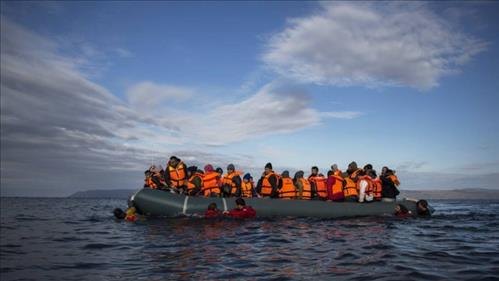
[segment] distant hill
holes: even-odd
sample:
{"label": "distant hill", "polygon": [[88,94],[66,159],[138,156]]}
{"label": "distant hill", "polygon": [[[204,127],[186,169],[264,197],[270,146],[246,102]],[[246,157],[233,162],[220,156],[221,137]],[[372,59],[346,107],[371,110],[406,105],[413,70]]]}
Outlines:
{"label": "distant hill", "polygon": [[[456,190],[401,190],[400,198],[408,197],[406,198],[425,199],[499,199],[499,190],[487,189],[458,189]],[[69,198],[105,198],[128,199],[137,190],[121,189],[114,189],[112,190],[97,190],[79,191],[69,196]]]}
{"label": "distant hill", "polygon": [[68,197],[70,198],[104,198],[127,199],[137,191],[138,190],[122,189],[113,189],[111,190],[94,190],[80,191],[73,194]]}

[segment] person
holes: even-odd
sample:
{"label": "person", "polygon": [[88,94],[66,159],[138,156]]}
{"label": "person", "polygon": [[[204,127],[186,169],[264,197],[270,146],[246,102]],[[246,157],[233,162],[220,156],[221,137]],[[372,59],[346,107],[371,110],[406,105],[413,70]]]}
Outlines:
{"label": "person", "polygon": [[373,199],[373,187],[372,182],[370,177],[366,175],[365,170],[360,170],[357,177],[357,183],[358,197],[358,202],[362,203],[363,202],[371,202]]}
{"label": "person", "polygon": [[327,185],[326,183],[327,179],[321,174],[319,174],[319,170],[317,166],[313,166],[311,169],[311,174],[308,178],[309,183],[310,182],[313,192],[313,198],[321,200],[327,200]]}
{"label": "person", "polygon": [[373,190],[373,201],[381,201],[382,195],[382,184],[380,179],[377,175],[376,177],[376,172],[375,170],[371,170],[368,174],[368,175],[371,179]]}
{"label": "person", "polygon": [[387,202],[391,202],[395,201],[397,195],[400,193],[396,185],[400,183],[392,170],[386,167],[383,167],[381,176],[380,177],[382,188],[381,192],[382,198],[381,200]]}
{"label": "person", "polygon": [[426,200],[418,200],[416,204],[417,214],[419,216],[424,216],[428,217],[431,216],[431,211]]}
{"label": "person", "polygon": [[236,204],[236,208],[224,213],[228,216],[228,217],[241,219],[252,218],[256,217],[256,211],[250,206],[246,206],[245,200],[241,198],[237,198],[235,202]]}
{"label": "person", "polygon": [[395,215],[396,217],[405,218],[411,216],[412,213],[403,205],[401,204],[397,204],[395,207]]}
{"label": "person", "polygon": [[289,175],[289,171],[286,170],[282,172],[281,177],[281,187],[279,191],[279,197],[282,199],[295,199],[297,194],[295,185],[294,184],[293,179],[291,179]]}
{"label": "person", "polygon": [[307,179],[304,178],[304,172],[300,170],[296,172],[294,176],[294,181],[293,179],[297,192],[297,199],[306,200],[310,200],[312,197],[312,189],[310,183]]}
{"label": "person", "polygon": [[246,173],[243,178],[243,181],[241,185],[241,197],[251,198],[252,197],[256,197],[254,186],[254,184],[250,173]]}
{"label": "person", "polygon": [[203,172],[200,170],[195,166],[191,166],[187,169],[188,171],[188,175],[189,179],[187,183],[187,189],[186,191],[187,195],[192,196],[198,195],[201,191],[203,184]]}
{"label": "person", "polygon": [[218,183],[220,175],[220,174],[216,172],[211,164],[207,164],[204,168],[203,183],[202,187],[201,192],[205,197],[219,197],[221,192],[220,193],[220,188]]}
{"label": "person", "polygon": [[218,186],[220,189],[220,196],[222,195],[222,191],[223,177],[223,169],[221,167],[217,167],[215,170],[218,174],[219,176],[217,178],[217,182]]}
{"label": "person", "polygon": [[222,213],[220,210],[218,210],[216,203],[210,203],[208,206],[207,211],[206,209],[204,217],[208,219],[210,219],[222,217],[223,214]]}
{"label": "person", "polygon": [[355,202],[358,201],[358,197],[357,180],[358,174],[360,171],[357,166],[357,162],[353,161],[348,166],[345,177],[344,176],[345,184],[344,189],[343,189],[345,201],[351,202]]}
{"label": "person", "polygon": [[344,200],[343,187],[343,178],[341,177],[341,173],[336,167],[336,171],[334,170],[329,170],[327,175],[328,175],[326,183],[328,195],[328,200],[334,201],[336,202],[340,202]]}
{"label": "person", "polygon": [[257,184],[257,192],[263,197],[277,198],[279,197],[278,186],[279,182],[279,178],[277,174],[272,170],[272,164],[268,162],[265,166],[265,169],[260,179]]}
{"label": "person", "polygon": [[126,215],[126,213],[120,208],[115,208],[113,211],[113,213],[116,219],[122,220],[125,219]]}
{"label": "person", "polygon": [[169,161],[167,165],[167,168],[164,174],[164,178],[167,185],[171,188],[180,193],[182,193],[186,190],[187,186],[187,168],[185,164],[179,158],[175,156],[171,156]]}
{"label": "person", "polygon": [[157,167],[156,165],[151,165],[151,167],[146,171],[143,173],[145,174],[144,187],[148,187],[152,189],[162,189],[166,188],[166,184],[163,175],[162,168],[161,166]]}
{"label": "person", "polygon": [[235,167],[232,163],[227,166],[227,174],[223,177],[222,182],[222,189],[221,187],[223,197],[229,197],[231,196],[236,197],[240,197],[241,195],[241,181],[240,172],[235,172]]}

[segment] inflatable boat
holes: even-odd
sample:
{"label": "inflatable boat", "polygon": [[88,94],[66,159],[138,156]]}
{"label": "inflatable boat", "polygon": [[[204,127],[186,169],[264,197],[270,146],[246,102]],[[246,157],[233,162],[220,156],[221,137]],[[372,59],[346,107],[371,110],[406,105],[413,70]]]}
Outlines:
{"label": "inflatable boat", "polygon": [[[374,216],[393,215],[396,204],[402,204],[413,213],[416,213],[416,202],[412,200],[398,200],[395,202],[371,202],[367,203],[345,202],[334,202],[314,200],[290,200],[263,198],[244,198],[247,205],[252,206],[256,211],[258,217],[284,217],[288,216],[297,217],[335,218],[346,217]],[[140,213],[147,216],[170,216],[168,217],[183,215],[203,215],[210,203],[216,203],[219,209],[225,211],[235,208],[235,198],[218,198],[196,197],[183,195],[166,191],[144,188],[135,193],[130,199],[130,203],[137,208]]]}

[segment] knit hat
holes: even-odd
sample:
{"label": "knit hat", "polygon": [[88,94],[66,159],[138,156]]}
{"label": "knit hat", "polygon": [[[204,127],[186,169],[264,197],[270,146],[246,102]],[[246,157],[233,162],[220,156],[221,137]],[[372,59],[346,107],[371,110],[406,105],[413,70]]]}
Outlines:
{"label": "knit hat", "polygon": [[283,171],[281,175],[283,176],[281,177],[289,177],[289,171],[285,170],[286,171]]}
{"label": "knit hat", "polygon": [[270,162],[266,164],[265,167],[266,168],[272,169],[272,165]]}
{"label": "knit hat", "polygon": [[214,169],[212,165],[210,164],[208,164],[204,166],[204,171],[206,172],[210,172],[214,171]]}
{"label": "knit hat", "polygon": [[234,171],[235,170],[235,166],[233,164],[229,164],[227,167],[227,170],[233,170]]}
{"label": "knit hat", "polygon": [[188,167],[187,171],[188,169],[188,171],[193,173],[197,171],[197,166],[191,166],[189,167]]}
{"label": "knit hat", "polygon": [[218,174],[223,174],[223,169],[219,167],[217,167],[216,170],[216,172],[220,173]]}
{"label": "knit hat", "polygon": [[246,173],[243,177],[243,179],[245,179],[249,181],[251,178],[251,174],[250,173]]}

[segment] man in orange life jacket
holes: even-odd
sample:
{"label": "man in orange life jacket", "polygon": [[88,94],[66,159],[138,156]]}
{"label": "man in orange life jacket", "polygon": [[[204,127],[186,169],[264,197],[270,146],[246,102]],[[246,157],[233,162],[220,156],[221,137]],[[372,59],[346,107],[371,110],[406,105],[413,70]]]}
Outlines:
{"label": "man in orange life jacket", "polygon": [[236,197],[240,197],[241,195],[241,178],[238,172],[235,171],[235,167],[232,163],[227,166],[227,174],[223,177],[222,182],[222,189],[221,187],[223,197],[229,197],[231,196]]}
{"label": "man in orange life jacket", "polygon": [[203,183],[203,179],[204,175],[203,176],[203,171],[199,170],[196,166],[192,166],[188,168],[188,176],[187,189],[186,191],[187,195],[193,196],[198,195],[201,191]]}
{"label": "man in orange life jacket", "polygon": [[312,186],[313,196],[314,199],[327,200],[327,187],[326,183],[327,179],[322,175],[322,176],[319,174],[319,170],[317,166],[313,166],[311,169],[311,174],[308,178],[308,179]]}
{"label": "man in orange life jacket", "polygon": [[289,171],[286,170],[282,172],[281,177],[281,181],[279,193],[281,199],[296,199],[297,191],[296,193],[296,188],[293,181],[294,180],[289,177]]}
{"label": "man in orange life jacket", "polygon": [[263,197],[278,198],[279,196],[278,186],[279,182],[278,176],[276,175],[272,169],[272,164],[268,162],[265,166],[265,170],[257,185],[257,192]]}
{"label": "man in orange life jacket", "polygon": [[308,180],[304,177],[304,172],[300,170],[295,173],[294,178],[293,180],[296,188],[297,194],[297,199],[305,200],[309,200],[312,199],[312,190],[311,185]]}
{"label": "man in orange life jacket", "polygon": [[168,186],[181,193],[183,193],[187,188],[187,168],[185,164],[181,160],[175,156],[171,156],[164,174],[165,181]]}
{"label": "man in orange life jacket", "polygon": [[214,170],[212,165],[211,164],[207,164],[204,168],[202,191],[201,193],[206,197],[219,197],[220,193],[220,189],[219,182],[220,174]]}

